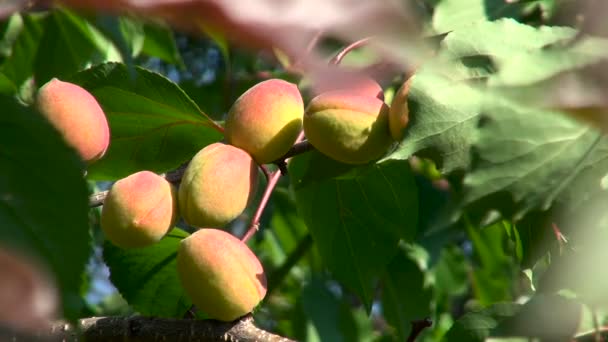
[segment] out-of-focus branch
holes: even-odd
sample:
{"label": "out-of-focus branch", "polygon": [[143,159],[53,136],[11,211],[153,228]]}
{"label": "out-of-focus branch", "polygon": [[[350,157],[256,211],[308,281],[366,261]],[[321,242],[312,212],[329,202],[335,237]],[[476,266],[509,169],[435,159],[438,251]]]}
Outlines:
{"label": "out-of-focus branch", "polygon": [[147,341],[151,342],[158,341],[197,341],[201,342],[210,341],[234,341],[245,342],[249,341],[272,342],[288,342],[293,340],[270,333],[255,326],[252,315],[247,315],[239,320],[232,322],[222,322],[214,320],[204,320],[152,318],[138,316],[130,317],[96,317],[80,319],[77,326],[63,322],[57,322],[47,331],[42,331],[35,334],[22,333],[8,329],[0,329],[0,340],[17,341],[80,341],[84,340],[88,342],[109,341],[121,341],[132,342]]}

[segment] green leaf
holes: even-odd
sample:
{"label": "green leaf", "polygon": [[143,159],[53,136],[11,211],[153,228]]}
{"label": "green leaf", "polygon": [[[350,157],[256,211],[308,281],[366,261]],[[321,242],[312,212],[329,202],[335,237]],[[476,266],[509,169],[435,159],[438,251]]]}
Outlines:
{"label": "green leaf", "polygon": [[104,158],[89,167],[88,174],[91,179],[117,179],[141,170],[148,170],[161,173],[173,169],[189,159],[203,147],[222,138],[215,123],[204,114],[196,105],[179,87],[163,76],[138,67],[131,69],[121,64],[110,63],[97,66],[75,75],[71,81],[82,86],[94,95],[104,110],[110,124],[111,142]]}
{"label": "green leaf", "polygon": [[466,314],[457,320],[443,338],[442,341],[459,341],[482,342],[491,335],[492,330],[498,327],[500,322],[506,318],[514,316],[519,310],[522,305],[514,303],[497,303],[483,310],[470,312]]}
{"label": "green leaf", "polygon": [[353,167],[335,162],[315,151],[294,158],[290,164],[290,172],[292,184],[295,190],[298,209],[311,233],[324,262],[336,278],[355,291],[370,311],[373,298],[373,280],[382,273],[397,251],[397,243],[401,237],[410,241],[415,234],[418,208],[416,186],[407,161],[395,161],[353,168]]}
{"label": "green leaf", "polygon": [[181,318],[191,305],[191,303],[182,288],[179,279],[176,266],[176,260],[179,243],[190,234],[176,227],[160,241],[152,246],[142,248],[123,250],[107,241],[104,244],[104,259],[110,270],[110,278],[123,297],[135,310],[144,315]]}
{"label": "green leaf", "polygon": [[2,66],[2,71],[8,79],[9,79],[19,88],[27,79],[32,77],[34,73],[34,64],[45,28],[47,20],[46,16],[38,14],[23,15],[23,27],[12,47],[12,53]]}
{"label": "green leaf", "polygon": [[465,257],[461,249],[455,246],[448,246],[442,250],[437,263],[434,268],[435,284],[435,289],[440,296],[456,296],[464,294],[468,288],[468,266],[466,262]]}
{"label": "green leaf", "polygon": [[577,331],[580,322],[582,311],[582,305],[574,300],[557,295],[543,294],[538,294],[533,297],[520,308],[517,314],[500,322],[499,326],[492,332],[492,336],[501,336],[506,337],[515,336],[534,337],[549,341],[570,341]]}
{"label": "green leaf", "polygon": [[0,243],[27,250],[48,265],[58,283],[65,317],[69,319],[77,319],[81,306],[79,293],[82,279],[91,250],[91,239],[88,227],[88,195],[87,186],[83,176],[83,165],[75,151],[66,145],[59,133],[39,114],[18,104],[12,99],[0,96],[0,180]]}
{"label": "green leaf", "polygon": [[157,57],[166,62],[180,66],[184,65],[172,32],[169,28],[160,24],[151,24],[149,23],[144,25],[144,30],[145,38],[143,44],[142,52],[150,56]]}
{"label": "green leaf", "polygon": [[[471,74],[470,70],[475,70],[471,66],[475,66],[476,58],[485,57],[490,69],[500,68],[511,63],[521,55],[525,56],[539,52],[547,46],[573,37],[576,33],[574,29],[563,27],[551,27],[547,26],[535,27],[523,24],[511,19],[504,19],[493,22],[480,22],[450,32],[441,43],[440,59],[451,61],[456,61],[469,70],[469,77],[480,76],[476,74]],[[525,66],[525,70],[509,70],[516,74],[512,77],[528,77],[529,72],[535,75],[546,70],[550,70],[550,67],[540,64],[530,64]],[[578,48],[583,51],[590,51],[590,47]]]}
{"label": "green leaf", "polygon": [[509,223],[503,221],[487,227],[476,229],[468,224],[466,228],[470,239],[473,244],[475,255],[479,263],[479,267],[475,268],[473,275],[473,288],[475,292],[475,296],[479,301],[480,305],[486,306],[496,302],[512,300],[512,294],[514,290],[512,287],[512,280],[516,278],[518,270],[515,266],[513,250],[509,250],[510,242],[506,229],[511,227]]}
{"label": "green leaf", "polygon": [[383,279],[382,304],[385,319],[392,327],[396,329],[397,340],[405,341],[410,334],[412,321],[431,316],[431,302],[433,299],[432,289],[425,279],[425,269],[422,268],[411,255],[412,251],[400,250],[396,257],[392,260]]}
{"label": "green leaf", "polygon": [[58,9],[51,12],[47,20],[36,58],[35,65],[36,82],[41,86],[53,77],[64,78],[93,64],[111,61],[121,61],[120,54],[111,41],[110,41],[90,23],[83,18],[70,11],[63,9]]}
{"label": "green leaf", "polygon": [[475,144],[474,154],[476,161],[472,170],[466,176],[464,180],[465,189],[464,202],[480,214],[484,213],[491,209],[497,209],[505,215],[510,216],[517,220],[533,209],[545,210],[549,208],[560,192],[571,186],[572,182],[583,169],[593,167],[606,156],[606,151],[603,147],[608,141],[600,137],[600,133],[592,128],[558,113],[530,109],[506,102],[495,101],[486,107],[486,118],[479,129],[479,137]]}
{"label": "green leaf", "polygon": [[432,65],[427,68],[423,68],[414,76],[408,97],[408,103],[410,114],[410,121],[406,129],[404,138],[396,150],[379,162],[396,159],[400,160],[409,158],[413,153],[419,153],[432,159],[443,173],[467,168],[470,163],[470,148],[480,112],[482,96],[480,92],[461,81],[451,79],[435,72]]}
{"label": "green leaf", "polygon": [[[546,80],[565,72],[588,66],[608,58],[606,54],[608,47],[608,40],[588,37],[581,40],[574,44],[567,45],[558,43],[541,48],[533,49],[518,49],[516,53],[509,54],[509,58],[505,58],[499,62],[499,71],[489,79],[489,86],[514,86],[527,85]],[[558,37],[562,35],[571,36],[574,32],[568,33],[566,29],[552,28],[550,32],[556,32]]]}
{"label": "green leaf", "polygon": [[301,298],[301,303],[305,315],[312,323],[314,331],[321,341],[366,341],[371,340],[371,332],[372,328],[370,322],[361,310],[353,309],[344,299],[339,298],[329,290],[327,285],[315,278],[302,289]]}
{"label": "green leaf", "polygon": [[501,18],[511,18],[520,19],[534,10],[538,6],[544,5],[542,2],[547,0],[540,0],[509,2],[502,0],[442,0],[435,8],[432,22],[434,29],[438,32],[446,32],[473,23],[481,21],[492,21]]}
{"label": "green leaf", "polygon": [[10,56],[14,44],[17,38],[22,30],[24,25],[23,21],[23,17],[19,13],[15,13],[5,20],[0,23],[0,57],[6,57]]}

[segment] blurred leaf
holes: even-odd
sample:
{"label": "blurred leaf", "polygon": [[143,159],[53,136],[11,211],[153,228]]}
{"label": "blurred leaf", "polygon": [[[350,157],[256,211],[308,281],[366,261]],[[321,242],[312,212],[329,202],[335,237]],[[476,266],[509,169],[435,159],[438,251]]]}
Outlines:
{"label": "blurred leaf", "polygon": [[440,258],[434,268],[435,282],[435,290],[442,296],[455,296],[464,294],[468,288],[468,271],[465,257],[461,249],[454,246],[449,246],[441,250]]}
{"label": "blurred leaf", "polygon": [[150,56],[157,57],[164,61],[175,65],[182,66],[184,65],[176,44],[173,34],[169,27],[160,24],[156,24],[145,23],[143,29],[144,27],[145,38],[143,43],[142,52]]}
{"label": "blurred leaf", "polygon": [[35,68],[36,81],[40,87],[53,77],[65,78],[93,64],[111,61],[122,61],[120,54],[112,42],[108,39],[90,23],[82,17],[70,11],[63,9],[57,9],[50,12],[46,22],[36,57]]}
{"label": "blurred leaf", "polygon": [[118,289],[125,300],[137,311],[143,315],[181,318],[191,305],[191,303],[182,288],[178,276],[176,262],[177,253],[180,241],[189,235],[176,227],[164,237],[160,242],[148,247],[125,250],[119,248],[107,241],[104,244],[104,259],[110,270],[110,278],[112,282]]}
{"label": "blurred leaf", "polygon": [[[518,49],[518,53],[511,53],[509,57],[500,61],[499,70],[489,81],[490,86],[509,86],[526,85],[545,80],[565,72],[584,67],[608,58],[608,40],[589,37],[569,45],[557,43],[537,49]],[[573,36],[575,32],[560,28],[552,28],[541,32],[556,32],[556,37],[563,36]]]}
{"label": "blurred leaf", "polygon": [[0,22],[0,57],[8,57],[12,53],[13,45],[22,30],[24,25],[23,18],[20,13],[15,13],[7,19]]}
{"label": "blurred leaf", "polygon": [[371,330],[371,325],[368,319],[360,319],[366,316],[361,310],[354,309],[343,300],[337,297],[324,283],[317,279],[314,279],[304,287],[302,291],[301,300],[303,310],[307,318],[311,321],[315,331],[321,341],[359,341],[370,340]]}
{"label": "blurred leaf", "polygon": [[80,289],[82,278],[91,250],[91,240],[88,227],[88,204],[87,187],[83,177],[83,165],[75,151],[67,146],[58,132],[39,114],[18,104],[12,98],[0,97],[0,178],[0,240],[8,245],[27,250],[49,266],[58,283],[65,317],[69,319],[76,319],[81,308]]}
{"label": "blurred leaf", "polygon": [[404,250],[400,250],[396,257],[392,260],[383,279],[382,306],[385,320],[396,330],[397,340],[401,341],[405,341],[411,332],[411,321],[421,319],[431,316],[431,303],[433,299],[432,290],[425,280],[426,270],[420,267],[416,261]]}
{"label": "blurred leaf", "polygon": [[538,294],[533,297],[520,308],[517,314],[500,322],[499,326],[492,332],[492,336],[500,336],[507,337],[512,336],[535,337],[548,341],[570,341],[575,334],[579,325],[582,311],[582,305],[573,300],[557,295],[548,295]]}
{"label": "blurred leaf", "polygon": [[506,230],[510,225],[506,222],[499,222],[491,226],[482,228],[478,230],[467,224],[467,231],[470,239],[473,244],[473,249],[480,266],[475,268],[473,274],[473,287],[476,297],[479,301],[480,305],[484,307],[496,302],[507,301],[512,299],[513,294],[512,281],[517,278],[517,271],[515,268],[514,258],[512,254],[513,250],[507,252],[506,247],[510,243]]}
{"label": "blurred leaf", "polygon": [[491,335],[492,330],[496,329],[501,321],[513,316],[520,310],[521,305],[514,303],[497,303],[483,310],[470,312],[466,314],[457,320],[443,338],[442,341],[457,341],[482,342]]}
{"label": "blurred leaf", "polygon": [[38,14],[23,15],[23,27],[12,47],[12,52],[2,66],[2,71],[8,79],[10,79],[16,87],[20,87],[27,79],[32,77],[34,73],[34,63],[39,49],[40,41],[43,36],[46,24],[48,18],[44,15]]}
{"label": "blurred leaf", "polygon": [[0,94],[11,95],[12,95],[17,92],[16,91],[15,87],[11,80],[8,79],[4,74],[0,72]]}
{"label": "blurred leaf", "polygon": [[88,174],[91,179],[118,179],[140,170],[148,170],[161,173],[173,169],[189,159],[204,146],[220,140],[221,136],[214,124],[179,87],[161,75],[146,70],[142,68],[128,69],[125,65],[109,63],[89,69],[74,76],[71,81],[82,86],[93,94],[101,105],[109,121],[111,137],[110,146],[104,158],[89,167]]}
{"label": "blurred leaf", "polygon": [[481,21],[493,21],[500,18],[508,18],[521,19],[532,12],[536,8],[545,5],[546,0],[513,1],[497,0],[442,0],[435,8],[433,18],[433,27],[438,32],[446,32],[473,23]]}
{"label": "blurred leaf", "polygon": [[[492,22],[480,22],[451,31],[441,43],[440,58],[447,61],[456,61],[462,66],[456,70],[466,70],[460,77],[464,78],[486,76],[500,70],[503,66],[511,64],[520,56],[528,56],[543,52],[546,46],[567,40],[575,35],[576,31],[570,28],[542,26],[538,28],[520,23],[510,19],[503,19]],[[510,72],[515,73],[509,77],[520,77],[524,78],[555,70],[555,66],[560,66],[560,61],[556,60],[546,66],[530,59],[526,65],[520,64],[519,69],[515,70],[511,68]],[[486,74],[480,73],[484,68],[489,70]],[[545,58],[549,58],[550,54],[545,52]],[[571,60],[571,64],[575,65],[575,60]],[[556,52],[561,51],[557,46]],[[561,63],[568,64],[566,60]],[[595,43],[594,47],[599,44]]]}
{"label": "blurred leaf", "polygon": [[362,300],[369,312],[373,296],[373,279],[382,273],[397,251],[397,243],[401,237],[410,241],[415,235],[418,207],[416,186],[407,161],[396,161],[354,168],[331,160],[315,151],[294,157],[289,166],[292,184],[295,190],[298,210],[304,219],[325,264],[337,278],[354,291]]}

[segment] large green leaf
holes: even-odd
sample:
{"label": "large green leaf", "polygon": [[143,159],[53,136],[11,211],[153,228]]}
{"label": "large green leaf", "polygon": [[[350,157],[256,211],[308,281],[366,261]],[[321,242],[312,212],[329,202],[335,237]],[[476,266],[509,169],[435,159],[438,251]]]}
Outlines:
{"label": "large green leaf", "polygon": [[[412,251],[400,250],[396,257],[391,261],[383,278],[382,305],[384,316],[388,323],[396,330],[397,340],[405,341],[409,335],[411,330],[411,321],[418,320],[431,316],[432,289],[425,278],[425,265],[419,265],[411,255]],[[409,245],[407,249],[412,249]]]}
{"label": "large green leaf", "polygon": [[179,243],[190,234],[175,228],[160,241],[148,247],[125,250],[119,248],[107,241],[104,244],[104,259],[110,269],[110,279],[125,299],[135,310],[144,315],[181,318],[191,305],[179,281],[176,265],[176,260]]}
{"label": "large green leaf", "polygon": [[519,106],[509,102],[495,101],[487,107],[486,118],[479,130],[479,137],[475,144],[475,162],[472,171],[464,178],[465,190],[464,203],[473,205],[474,209],[483,213],[491,209],[499,209],[503,214],[519,219],[532,209],[547,210],[562,190],[569,188],[579,173],[587,168],[591,168],[607,156],[606,151],[602,146],[607,143],[597,130],[558,113],[536,110]]}
{"label": "large green leaf", "polygon": [[353,167],[335,162],[315,151],[294,158],[290,164],[291,181],[295,190],[298,209],[311,233],[323,260],[335,277],[357,293],[369,311],[373,298],[373,280],[382,273],[397,251],[397,244],[400,238],[411,240],[415,234],[418,207],[415,183],[407,161],[395,161],[358,167]]}
{"label": "large green leaf", "polygon": [[179,87],[163,76],[138,67],[131,69],[121,64],[110,63],[97,66],[75,75],[71,80],[89,90],[100,103],[109,120],[111,137],[110,146],[105,156],[89,168],[89,176],[94,179],[117,179],[143,169],[159,172],[165,172],[178,166],[189,159],[203,147],[222,138],[218,128]]}
{"label": "large green leaf", "polygon": [[546,8],[548,4],[543,4],[548,0],[513,1],[509,2],[502,0],[441,0],[435,9],[432,22],[434,29],[438,32],[446,32],[473,23],[481,21],[490,21],[502,18],[513,18],[520,19],[532,13],[532,11],[538,7]]}
{"label": "large green leaf", "polygon": [[470,147],[479,116],[482,94],[462,81],[456,80],[434,71],[432,65],[422,69],[414,76],[408,97],[408,103],[410,114],[410,121],[405,131],[405,137],[396,150],[379,163],[395,159],[406,159],[416,152],[429,157],[437,163],[441,171],[448,172],[467,168],[470,163]]}
{"label": "large green leaf", "polygon": [[14,100],[6,97],[0,97],[0,194],[0,245],[16,246],[26,250],[48,265],[58,283],[62,297],[64,313],[67,318],[76,319],[80,310],[80,299],[79,294],[82,278],[91,250],[91,239],[88,226],[88,210],[87,187],[83,175],[83,165],[75,151],[67,146],[57,131],[38,113],[21,106]]}
{"label": "large green leaf", "polygon": [[70,11],[62,9],[58,9],[51,12],[47,20],[36,57],[35,66],[36,81],[41,86],[53,77],[64,78],[93,64],[111,61],[122,61],[121,56],[114,44],[110,41],[90,23],[80,16]]}

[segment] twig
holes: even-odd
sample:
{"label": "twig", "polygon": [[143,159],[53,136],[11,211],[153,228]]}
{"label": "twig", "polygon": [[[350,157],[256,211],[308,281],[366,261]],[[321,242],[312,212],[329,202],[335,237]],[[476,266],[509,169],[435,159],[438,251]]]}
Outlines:
{"label": "twig", "polygon": [[249,228],[246,233],[241,240],[246,243],[252,235],[259,229],[259,224],[261,216],[276,185],[281,176],[281,171],[277,170],[271,174],[265,189],[263,196],[253,217]]}
{"label": "twig", "polygon": [[[176,169],[165,174],[164,177],[168,181],[175,184],[180,182],[187,167],[190,162],[186,162]],[[108,190],[95,193],[89,197],[89,207],[91,208],[101,206],[109,192]]]}
{"label": "twig", "polygon": [[335,55],[329,62],[330,65],[336,65],[340,64],[342,60],[347,54],[351,52],[351,51],[363,46],[367,45],[372,38],[373,37],[367,37],[354,42],[344,48]]}
{"label": "twig", "polygon": [[291,252],[287,258],[280,267],[273,271],[268,277],[267,296],[277,288],[281,284],[284,279],[289,273],[296,263],[307,253],[312,245],[313,241],[311,236],[312,235],[308,234],[299,241],[295,249]]}
{"label": "twig", "polygon": [[426,318],[421,320],[416,320],[411,322],[412,327],[412,331],[411,331],[409,336],[408,337],[407,342],[414,342],[418,335],[425,329],[432,326],[432,322],[430,318]]}
{"label": "twig", "polygon": [[0,329],[0,340],[23,341],[84,341],[90,342],[107,341],[123,341],[130,342],[151,341],[173,341],[177,342],[184,341],[233,341],[288,342],[293,340],[270,333],[255,326],[252,315],[248,315],[234,322],[222,322],[214,320],[173,319],[167,318],[151,318],[138,316],[130,317],[93,317],[79,320],[77,326],[63,322],[54,323],[47,331],[41,331],[36,334],[13,331],[9,333],[10,329]]}
{"label": "twig", "polygon": [[[297,144],[303,143],[305,136],[303,129],[299,134],[294,145],[285,155],[274,162],[279,166],[279,170],[273,172],[268,179],[268,182],[262,198],[251,221],[250,227],[240,241],[247,242],[255,232],[259,229],[260,219],[263,212],[274,189],[280,178],[280,176],[286,173],[286,167],[289,157],[287,157]],[[304,151],[300,151],[299,154],[311,149],[309,148]]]}
{"label": "twig", "polygon": [[272,162],[273,164],[277,164],[278,165],[282,162],[292,157],[306,152],[314,149],[314,147],[306,140],[295,143],[287,152],[287,153],[280,158]]}

